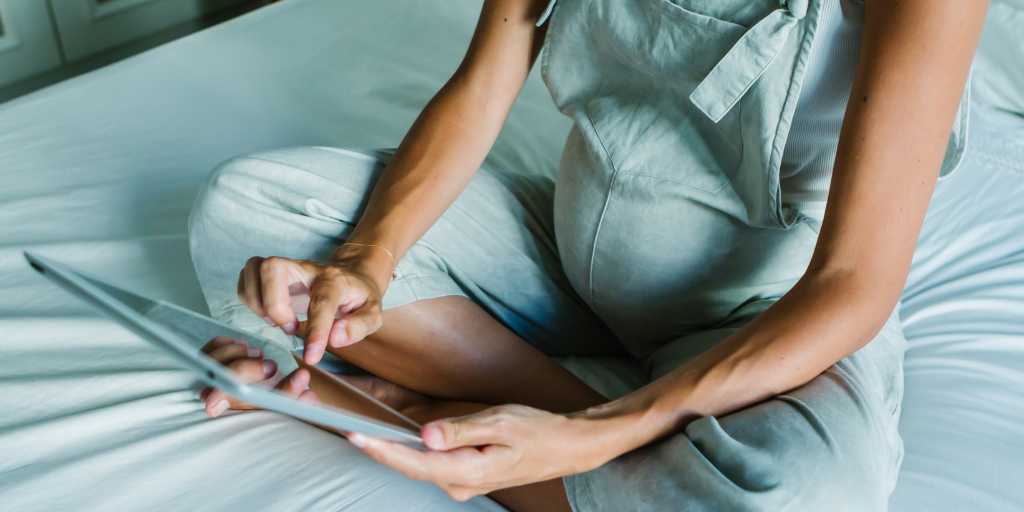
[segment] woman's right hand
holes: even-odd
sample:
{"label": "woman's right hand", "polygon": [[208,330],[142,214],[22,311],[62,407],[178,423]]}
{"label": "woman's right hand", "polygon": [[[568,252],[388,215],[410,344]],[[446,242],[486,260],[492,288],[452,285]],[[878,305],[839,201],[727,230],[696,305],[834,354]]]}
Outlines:
{"label": "woman's right hand", "polygon": [[[343,347],[360,341],[382,326],[382,296],[390,277],[390,264],[372,260],[373,254],[362,254],[357,250],[349,250],[331,263],[275,257],[252,257],[240,273],[237,290],[239,299],[251,310],[272,326],[280,326],[286,334],[303,336],[305,348],[303,357],[306,363],[315,364],[320,361],[329,342],[332,347]],[[297,315],[307,315],[303,330]],[[386,270],[388,278],[377,277]]]}
{"label": "woman's right hand", "polygon": [[[230,369],[244,382],[262,382],[304,403],[313,404],[319,403],[319,399],[315,393],[307,388],[312,377],[307,369],[299,368],[286,377],[278,371],[277,363],[270,359],[264,359],[264,354],[260,349],[249,346],[247,341],[218,335],[203,347],[200,351]],[[200,394],[200,400],[206,403],[206,411],[209,416],[216,417],[228,409],[256,409],[253,405],[242,402],[228,395],[220,389],[205,387]]]}

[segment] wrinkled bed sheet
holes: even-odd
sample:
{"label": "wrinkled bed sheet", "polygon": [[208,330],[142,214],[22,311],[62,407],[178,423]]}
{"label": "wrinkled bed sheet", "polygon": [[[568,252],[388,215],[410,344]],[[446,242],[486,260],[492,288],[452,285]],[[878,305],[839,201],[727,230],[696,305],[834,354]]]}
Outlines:
{"label": "wrinkled bed sheet", "polygon": [[[485,498],[458,505],[430,485],[411,481],[372,463],[340,439],[297,421],[261,410],[208,420],[196,398],[196,383],[159,352],[30,271],[20,253],[27,249],[68,263],[145,295],[207,312],[188,254],[185,220],[203,176],[218,163],[234,155],[286,146],[395,147],[421,107],[457,66],[476,19],[480,3],[470,0],[355,2],[288,0],[95,72],[0,106],[0,508],[7,510],[498,510]],[[937,188],[904,299],[903,314],[908,340],[906,397],[901,428],[908,451],[891,506],[895,511],[1024,510],[1024,271],[1024,169],[999,148],[1024,140],[1024,120],[1011,114],[982,116],[996,108],[1014,111],[1013,77],[981,72],[996,106],[976,109],[977,124],[998,126],[987,147],[971,153],[967,166]],[[553,174],[569,124],[555,110],[537,74],[532,75],[488,161],[494,167]],[[567,361],[567,365],[610,395],[621,395],[638,382],[634,374],[612,361]],[[1021,30],[1008,21],[1000,30]]]}

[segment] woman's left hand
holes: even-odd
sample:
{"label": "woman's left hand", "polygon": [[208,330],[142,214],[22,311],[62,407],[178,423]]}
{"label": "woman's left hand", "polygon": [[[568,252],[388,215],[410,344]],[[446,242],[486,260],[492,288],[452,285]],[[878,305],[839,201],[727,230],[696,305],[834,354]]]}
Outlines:
{"label": "woman's left hand", "polygon": [[375,460],[400,472],[410,478],[432,482],[456,500],[463,501],[495,490],[548,480],[593,469],[606,461],[592,455],[597,445],[584,434],[585,420],[572,418],[521,405],[507,405],[490,408],[472,415],[435,421],[423,426],[421,433],[424,444],[432,451],[420,451],[398,444],[354,433],[348,439]]}

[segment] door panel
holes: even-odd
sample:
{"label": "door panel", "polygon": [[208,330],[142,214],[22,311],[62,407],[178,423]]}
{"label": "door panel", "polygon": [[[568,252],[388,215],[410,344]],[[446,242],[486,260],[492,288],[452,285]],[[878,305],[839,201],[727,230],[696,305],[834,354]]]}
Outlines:
{"label": "door panel", "polygon": [[62,63],[61,56],[45,2],[38,0],[0,0],[0,86],[4,86],[48,70],[59,67]]}
{"label": "door panel", "polygon": [[184,22],[192,20],[239,2],[241,0],[50,0],[66,57],[70,63]]}

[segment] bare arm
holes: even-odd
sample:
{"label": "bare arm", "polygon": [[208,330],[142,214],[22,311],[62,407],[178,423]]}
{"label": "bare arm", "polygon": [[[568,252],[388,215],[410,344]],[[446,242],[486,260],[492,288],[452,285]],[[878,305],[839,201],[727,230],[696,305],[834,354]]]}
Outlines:
{"label": "bare arm", "polygon": [[[279,326],[288,334],[305,335],[305,360],[312,365],[320,360],[328,344],[338,348],[361,340],[382,326],[381,301],[397,261],[433,225],[467,185],[492,146],[542,46],[546,27],[536,28],[536,22],[546,6],[545,0],[486,0],[466,56],[456,72],[419,115],[376,184],[364,214],[346,244],[336,250],[329,265],[316,261],[253,257],[240,274],[238,291],[241,302],[272,325]],[[304,334],[299,332],[298,314],[308,315]]]}

